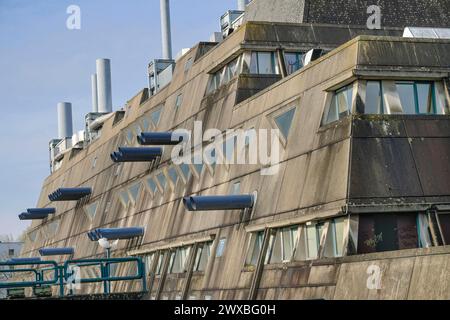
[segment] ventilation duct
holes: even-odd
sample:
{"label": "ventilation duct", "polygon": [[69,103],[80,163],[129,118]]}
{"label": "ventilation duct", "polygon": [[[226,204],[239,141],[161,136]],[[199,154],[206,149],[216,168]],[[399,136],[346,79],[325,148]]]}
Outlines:
{"label": "ventilation duct", "polygon": [[131,239],[143,236],[144,234],[144,228],[140,227],[132,227],[128,228],[101,228],[88,232],[88,236],[91,241],[97,241],[101,239],[114,240],[118,240]]}
{"label": "ventilation duct", "polygon": [[40,263],[41,262],[41,258],[39,257],[32,257],[28,258],[13,258],[9,260],[8,259],[8,263],[26,264]]}
{"label": "ventilation duct", "polygon": [[65,102],[61,102],[63,103],[58,103],[57,107],[58,121],[58,135],[59,139],[62,139],[71,138],[73,134],[72,115],[72,107],[71,103]]}
{"label": "ventilation duct", "polygon": [[74,248],[43,248],[39,250],[40,255],[43,256],[54,256],[73,255],[74,253]]}
{"label": "ventilation duct", "polygon": [[111,64],[109,59],[97,59],[96,62],[97,82],[98,102],[98,113],[112,113],[112,96],[111,73]]}
{"label": "ventilation duct", "polygon": [[51,214],[55,214],[57,209],[53,208],[37,208],[35,209],[27,209],[27,212],[24,212],[19,215],[19,219],[22,220],[41,220],[46,218]]}
{"label": "ventilation duct", "polygon": [[196,196],[186,197],[182,200],[185,207],[188,211],[200,211],[223,210],[231,210],[252,208],[254,204],[255,200],[255,195],[228,195],[226,196]]}
{"label": "ventilation duct", "polygon": [[115,162],[143,162],[152,161],[161,156],[163,151],[162,148],[129,148],[121,147],[118,152],[113,152],[111,155],[111,159]]}
{"label": "ventilation duct", "polygon": [[72,201],[79,200],[91,194],[93,189],[89,188],[60,188],[48,196],[50,200],[50,201],[54,202],[55,201]]}
{"label": "ventilation duct", "polygon": [[145,133],[141,133],[141,135],[137,137],[138,142],[142,145],[177,145],[183,141],[184,137],[170,132],[149,132]]}

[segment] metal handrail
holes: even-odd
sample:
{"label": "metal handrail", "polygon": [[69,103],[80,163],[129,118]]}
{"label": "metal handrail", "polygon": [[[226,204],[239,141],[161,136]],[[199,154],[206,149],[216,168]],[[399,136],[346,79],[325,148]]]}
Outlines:
{"label": "metal handrail", "polygon": [[33,272],[38,275],[35,281],[9,282],[0,282],[0,288],[21,288],[41,286],[58,284],[59,278],[58,264],[54,261],[37,261],[32,263],[28,262],[0,262],[0,267],[4,266],[6,267],[25,266],[32,265],[30,266],[39,265],[50,265],[54,266],[48,270],[54,270],[54,278],[50,280],[45,280],[41,278],[39,272],[35,269],[31,268],[23,269],[0,269],[0,271],[4,273],[13,272]]}

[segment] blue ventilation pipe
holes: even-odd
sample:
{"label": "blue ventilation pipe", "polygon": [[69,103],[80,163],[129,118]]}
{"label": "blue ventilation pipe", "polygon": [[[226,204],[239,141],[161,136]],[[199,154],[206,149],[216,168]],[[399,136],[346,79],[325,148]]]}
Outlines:
{"label": "blue ventilation pipe", "polygon": [[100,228],[90,231],[87,235],[91,241],[97,241],[100,239],[104,238],[108,240],[119,240],[136,238],[144,235],[144,228],[140,227],[132,227],[128,228]]}
{"label": "blue ventilation pipe", "polygon": [[113,162],[147,162],[155,160],[157,157],[161,157],[163,152],[163,148],[129,148],[121,147],[118,151],[111,153],[111,158]]}
{"label": "blue ventilation pipe", "polygon": [[57,201],[72,201],[79,200],[91,194],[93,189],[89,188],[59,188],[48,196],[50,201],[54,202]]}
{"label": "blue ventilation pipe", "polygon": [[137,137],[139,144],[144,145],[177,145],[183,141],[183,136],[169,132],[149,132],[145,133],[141,133],[141,135]]}
{"label": "blue ventilation pipe", "polygon": [[94,232],[96,231],[89,231],[87,234],[89,239],[92,241],[98,241],[99,239],[96,233]]}
{"label": "blue ventilation pipe", "polygon": [[74,248],[43,248],[39,250],[40,255],[43,256],[54,256],[73,255],[74,253]]}
{"label": "blue ventilation pipe", "polygon": [[57,209],[53,208],[34,208],[32,209],[27,209],[27,212],[24,212],[19,215],[19,219],[22,220],[41,220],[48,217],[49,214],[55,214]]}
{"label": "blue ventilation pipe", "polygon": [[253,195],[226,195],[224,196],[192,196],[183,198],[183,203],[185,207],[188,211],[201,211],[224,210],[232,210],[241,209],[252,208],[255,200]]}
{"label": "blue ventilation pipe", "polygon": [[39,257],[33,257],[29,258],[13,258],[7,261],[9,263],[17,263],[24,264],[28,263],[30,264],[37,263],[41,262],[41,258]]}

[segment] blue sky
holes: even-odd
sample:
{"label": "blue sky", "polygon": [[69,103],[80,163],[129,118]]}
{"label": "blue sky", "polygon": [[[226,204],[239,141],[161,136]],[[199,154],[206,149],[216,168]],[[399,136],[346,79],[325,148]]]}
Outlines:
{"label": "blue sky", "polygon": [[[56,106],[58,102],[68,101],[73,103],[74,130],[82,130],[84,115],[91,109],[90,92],[90,75],[95,72],[95,59],[100,58],[110,58],[112,62],[113,105],[116,110],[147,84],[146,67],[150,59],[161,57],[159,6],[159,0],[0,0],[0,103],[1,114],[0,137],[0,235],[5,234],[18,236],[30,223],[18,221],[17,215],[25,209],[36,206],[43,180],[49,173],[48,141],[57,136],[57,125]],[[219,18],[227,9],[235,9],[237,0],[171,0],[173,55],[183,48],[188,48],[200,41],[207,41],[212,33],[220,29]],[[67,7],[73,4],[81,8],[81,30],[70,30],[66,28],[66,21],[69,16],[66,12]]]}

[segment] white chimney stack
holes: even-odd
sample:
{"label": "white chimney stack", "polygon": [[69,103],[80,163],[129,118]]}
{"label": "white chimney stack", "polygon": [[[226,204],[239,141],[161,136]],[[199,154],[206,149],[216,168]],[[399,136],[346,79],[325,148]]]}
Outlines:
{"label": "white chimney stack", "polygon": [[61,102],[63,103],[58,103],[57,107],[58,119],[58,138],[60,139],[71,138],[73,134],[72,115],[72,104],[67,102]]}
{"label": "white chimney stack", "polygon": [[171,34],[170,11],[170,5],[169,0],[160,0],[160,8],[161,22],[162,44],[162,51],[163,59],[172,59],[172,53]]}
{"label": "white chimney stack", "polygon": [[98,112],[103,113],[112,113],[112,96],[111,73],[111,65],[109,59],[96,59],[97,80],[98,102]]}

